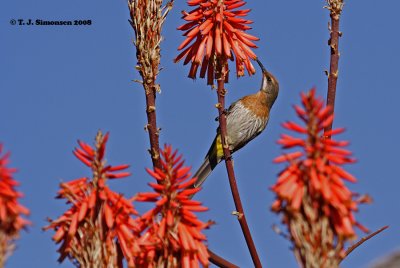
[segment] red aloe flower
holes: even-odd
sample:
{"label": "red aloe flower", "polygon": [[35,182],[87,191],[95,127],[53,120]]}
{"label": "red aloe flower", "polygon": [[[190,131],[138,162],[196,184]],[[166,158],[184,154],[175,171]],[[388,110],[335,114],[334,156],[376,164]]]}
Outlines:
{"label": "red aloe flower", "polygon": [[179,50],[185,49],[176,57],[175,62],[185,58],[184,64],[191,62],[191,68],[189,73],[189,77],[195,79],[198,68],[201,64],[200,77],[204,78],[207,71],[208,85],[213,83],[216,61],[223,61],[219,64],[225,65],[227,59],[236,59],[236,73],[238,77],[244,75],[244,68],[246,68],[250,76],[255,73],[255,69],[250,60],[258,58],[250,48],[258,48],[253,42],[260,39],[245,32],[252,28],[247,25],[253,21],[242,18],[246,16],[251,9],[235,10],[247,3],[242,0],[188,0],[188,5],[197,7],[189,13],[183,11],[183,19],[188,22],[177,28],[186,32],[183,34],[186,38],[177,49]]}
{"label": "red aloe flower", "polygon": [[19,237],[19,231],[31,223],[20,215],[29,215],[29,210],[18,202],[18,198],[23,197],[22,193],[16,191],[15,187],[19,185],[19,183],[13,179],[12,175],[17,169],[7,167],[9,160],[9,153],[2,155],[3,151],[3,147],[0,143],[0,267],[3,267],[7,256],[10,254],[13,249],[13,240]]}
{"label": "red aloe flower", "polygon": [[[344,132],[343,128],[332,130],[323,134],[324,128],[332,122],[333,118],[330,106],[324,107],[323,100],[315,97],[315,88],[308,93],[301,95],[303,107],[294,106],[296,113],[305,124],[305,126],[292,122],[287,122],[282,125],[287,129],[307,136],[303,138],[294,137],[284,133],[278,141],[284,149],[299,148],[293,152],[287,153],[275,158],[275,163],[287,162],[288,166],[280,173],[277,183],[271,189],[276,193],[277,199],[272,207],[274,211],[284,213],[284,220],[288,225],[294,242],[300,245],[303,242],[297,241],[301,235],[299,229],[307,227],[310,236],[314,235],[319,238],[313,241],[315,247],[324,248],[317,243],[326,243],[333,245],[333,237],[337,238],[337,242],[340,246],[345,240],[355,238],[354,226],[358,226],[361,230],[367,231],[367,229],[358,223],[355,219],[353,212],[357,211],[359,202],[352,198],[356,195],[346,187],[343,181],[356,182],[356,178],[343,169],[342,165],[356,162],[351,156],[351,152],[344,148],[349,142],[326,138]],[[332,233],[329,237],[321,237],[322,226],[327,223]],[[324,242],[323,238],[329,240]]]}
{"label": "red aloe flower", "polygon": [[122,267],[122,258],[125,257],[130,265],[132,265],[134,255],[139,249],[136,241],[139,230],[136,221],[130,216],[138,215],[131,202],[119,194],[112,191],[106,184],[107,179],[123,178],[129,176],[130,172],[123,172],[130,166],[126,165],[113,166],[107,165],[104,158],[108,133],[104,137],[100,131],[96,138],[95,149],[82,141],[78,141],[80,148],[75,149],[74,154],[79,160],[92,169],[93,175],[92,179],[84,177],[75,180],[60,184],[57,198],[66,199],[71,206],[62,216],[55,220],[49,220],[51,224],[43,229],[55,229],[53,240],[57,243],[63,242],[59,249],[60,255],[59,261],[61,262],[67,257],[74,260],[82,267]]}
{"label": "red aloe flower", "polygon": [[206,237],[201,231],[209,226],[211,222],[205,223],[199,220],[193,212],[207,211],[207,207],[201,206],[201,202],[190,199],[192,195],[200,190],[200,188],[193,189],[191,187],[197,178],[190,179],[189,167],[183,167],[182,156],[177,157],[177,151],[173,152],[171,146],[165,146],[162,155],[163,157],[162,162],[163,170],[156,169],[154,170],[147,169],[148,173],[157,180],[157,183],[149,183],[155,192],[142,193],[138,194],[136,200],[143,202],[155,202],[155,207],[143,215],[141,219],[144,230],[139,242],[143,249],[140,258],[136,259],[138,267],[159,267],[158,264],[163,263],[162,267],[199,267],[199,262],[204,266],[208,266],[208,254],[207,247],[204,243]]}

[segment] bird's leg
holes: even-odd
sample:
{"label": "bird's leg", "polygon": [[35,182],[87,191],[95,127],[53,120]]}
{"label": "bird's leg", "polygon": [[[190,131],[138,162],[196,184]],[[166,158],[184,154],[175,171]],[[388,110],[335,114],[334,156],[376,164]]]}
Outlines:
{"label": "bird's leg", "polygon": [[225,157],[223,154],[222,159],[227,160],[232,160],[232,149],[234,148],[230,148],[232,147],[228,145],[231,144],[230,139],[230,137],[228,136],[226,136],[226,140],[224,140],[226,141],[222,140],[222,144],[223,148],[228,149],[229,149],[231,153],[229,157],[230,158],[225,159]]}
{"label": "bird's leg", "polygon": [[231,155],[226,159],[225,158],[225,156],[222,156],[222,158],[223,160],[231,160],[233,164],[233,156]]}

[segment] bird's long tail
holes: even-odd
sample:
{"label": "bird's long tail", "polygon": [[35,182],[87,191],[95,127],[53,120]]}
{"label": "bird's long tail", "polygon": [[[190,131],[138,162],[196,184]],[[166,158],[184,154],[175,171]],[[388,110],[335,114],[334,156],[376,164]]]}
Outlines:
{"label": "bird's long tail", "polygon": [[197,171],[193,176],[194,177],[198,178],[193,186],[195,188],[196,188],[200,187],[205,181],[209,175],[212,171],[214,167],[211,166],[210,161],[207,156],[204,160],[204,161],[200,167]]}
{"label": "bird's long tail", "polygon": [[221,154],[222,150],[221,141],[220,135],[217,135],[212,144],[204,160],[204,161],[200,167],[193,176],[198,178],[193,186],[195,188],[199,187],[202,185],[213,170],[221,160]]}

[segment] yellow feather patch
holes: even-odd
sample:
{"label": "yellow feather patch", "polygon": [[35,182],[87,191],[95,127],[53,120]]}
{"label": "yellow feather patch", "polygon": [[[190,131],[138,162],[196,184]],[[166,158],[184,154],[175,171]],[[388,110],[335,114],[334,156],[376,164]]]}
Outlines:
{"label": "yellow feather patch", "polygon": [[216,144],[217,158],[219,158],[219,159],[223,157],[224,156],[222,143],[221,140],[221,135],[218,135],[216,140]]}

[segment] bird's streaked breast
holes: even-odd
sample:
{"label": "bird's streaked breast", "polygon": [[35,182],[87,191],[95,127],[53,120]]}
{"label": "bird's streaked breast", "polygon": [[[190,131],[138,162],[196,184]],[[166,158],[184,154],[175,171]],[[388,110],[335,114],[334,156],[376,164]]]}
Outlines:
{"label": "bird's streaked breast", "polygon": [[260,117],[250,109],[244,105],[240,100],[229,110],[227,118],[227,122],[228,142],[230,146],[230,149],[235,151],[239,149],[253,139],[265,129],[268,120],[267,116]]}

